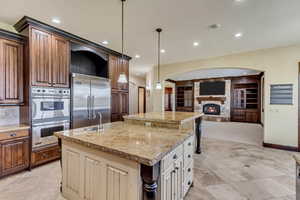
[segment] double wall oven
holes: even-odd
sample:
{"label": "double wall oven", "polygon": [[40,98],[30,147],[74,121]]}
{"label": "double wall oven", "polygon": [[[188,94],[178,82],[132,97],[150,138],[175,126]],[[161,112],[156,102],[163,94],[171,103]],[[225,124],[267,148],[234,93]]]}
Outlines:
{"label": "double wall oven", "polygon": [[32,113],[32,144],[33,148],[49,145],[57,143],[57,138],[52,133],[59,131],[68,130],[70,126],[70,89],[56,88],[31,87]]}

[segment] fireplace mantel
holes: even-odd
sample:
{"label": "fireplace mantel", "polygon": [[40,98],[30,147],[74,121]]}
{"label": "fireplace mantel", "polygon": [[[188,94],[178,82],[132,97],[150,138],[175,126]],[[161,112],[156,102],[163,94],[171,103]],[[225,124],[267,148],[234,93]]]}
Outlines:
{"label": "fireplace mantel", "polygon": [[226,97],[216,97],[210,96],[207,96],[203,97],[196,97],[196,98],[198,101],[200,105],[202,102],[203,101],[220,101],[222,105],[223,103],[224,105],[225,100],[226,102]]}

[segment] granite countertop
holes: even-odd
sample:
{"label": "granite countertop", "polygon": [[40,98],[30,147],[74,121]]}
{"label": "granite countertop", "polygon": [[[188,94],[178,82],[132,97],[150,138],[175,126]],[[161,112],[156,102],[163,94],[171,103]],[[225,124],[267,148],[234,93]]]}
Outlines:
{"label": "granite countertop", "polygon": [[22,130],[26,130],[30,129],[30,126],[25,124],[14,124],[16,125],[12,125],[0,126],[0,133],[4,132],[17,131]]}
{"label": "granite countertop", "polygon": [[124,119],[134,120],[138,120],[152,122],[161,122],[172,123],[181,124],[188,121],[193,120],[200,117],[204,115],[202,112],[178,112],[167,111],[163,112],[153,112],[143,113],[132,115],[124,116]]}
{"label": "granite countertop", "polygon": [[126,159],[132,160],[145,165],[152,166],[161,160],[165,155],[184,142],[187,138],[193,134],[193,133],[185,129],[181,130],[177,130],[164,128],[151,127],[147,127],[139,125],[128,124],[123,122],[117,122],[107,125],[104,129],[104,131],[99,131],[86,130],[87,128],[83,128],[58,132],[54,134],[63,140],[80,144],[87,147],[114,154]]}

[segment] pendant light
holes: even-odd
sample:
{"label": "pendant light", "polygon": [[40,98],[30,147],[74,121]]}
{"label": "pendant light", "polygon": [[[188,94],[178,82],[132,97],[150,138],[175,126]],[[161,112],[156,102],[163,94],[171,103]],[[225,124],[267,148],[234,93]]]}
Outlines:
{"label": "pendant light", "polygon": [[[124,62],[124,4],[126,0],[121,0],[122,4],[122,52],[121,63],[123,66]],[[125,73],[123,72],[121,72],[118,79],[118,83],[124,84],[128,83],[128,81]]]}
{"label": "pendant light", "polygon": [[160,80],[160,35],[162,31],[162,30],[161,28],[157,28],[156,30],[158,34],[158,80],[156,84],[156,88],[157,90],[161,90],[162,88],[162,86]]}

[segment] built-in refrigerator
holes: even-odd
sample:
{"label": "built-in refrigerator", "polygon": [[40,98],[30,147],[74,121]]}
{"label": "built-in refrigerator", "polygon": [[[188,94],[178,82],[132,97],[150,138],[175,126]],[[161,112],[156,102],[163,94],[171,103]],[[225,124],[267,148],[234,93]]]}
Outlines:
{"label": "built-in refrigerator", "polygon": [[111,87],[109,79],[93,76],[74,73],[73,72],[71,82],[72,82],[71,89],[72,94],[71,107],[71,125],[73,129],[78,128],[95,125],[98,125],[100,120],[100,114],[102,117],[102,123],[109,123],[111,120]]}

